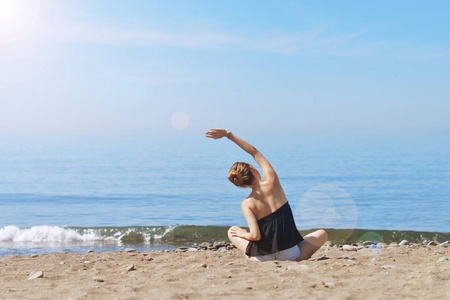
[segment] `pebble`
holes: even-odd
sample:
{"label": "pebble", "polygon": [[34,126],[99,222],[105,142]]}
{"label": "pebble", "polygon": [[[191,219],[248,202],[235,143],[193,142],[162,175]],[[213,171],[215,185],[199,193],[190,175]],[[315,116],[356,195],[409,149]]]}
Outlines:
{"label": "pebble", "polygon": [[328,283],[323,282],[324,287],[330,288],[334,288],[335,287],[335,283],[331,282],[326,282]]}
{"label": "pebble", "polygon": [[136,252],[136,250],[132,248],[128,248],[124,249],[124,252],[128,253],[132,252]]}
{"label": "pebble", "polygon": [[376,242],[372,241],[365,241],[361,244],[364,246],[368,246],[372,244],[376,244]]}
{"label": "pebble", "polygon": [[126,270],[127,272],[131,271],[136,270],[135,266],[132,264],[128,266],[127,265]]}
{"label": "pebble", "polygon": [[89,261],[84,261],[85,264],[89,264],[91,262]]}
{"label": "pebble", "polygon": [[443,256],[436,261],[438,262],[442,262],[448,260],[450,260],[445,256]]}
{"label": "pebble", "polygon": [[192,248],[189,248],[186,250],[191,252],[194,251],[195,252],[196,251],[200,251],[196,248],[190,247]]}
{"label": "pebble", "polygon": [[93,280],[97,282],[104,282],[104,280],[100,277],[93,277]]}
{"label": "pebble", "polygon": [[343,250],[348,251],[357,251],[356,247],[349,245],[344,245],[342,248]]}
{"label": "pebble", "polygon": [[378,243],[377,246],[379,248],[386,248],[389,246],[385,243]]}
{"label": "pebble", "polygon": [[449,243],[449,241],[445,241],[445,242],[438,244],[441,246],[448,245]]}
{"label": "pebble", "polygon": [[227,250],[226,246],[222,246],[224,247],[219,247],[218,250],[220,252],[226,252]]}
{"label": "pebble", "polygon": [[410,245],[409,241],[405,240],[403,240],[398,244],[401,246],[406,246]]}
{"label": "pebble", "polygon": [[186,248],[181,247],[177,248],[174,248],[172,251],[176,253],[180,253],[188,251],[188,249]]}
{"label": "pebble", "polygon": [[220,241],[219,242],[215,242],[214,241],[213,246],[217,248],[224,246],[228,245],[227,244],[226,241]]}
{"label": "pebble", "polygon": [[389,247],[399,247],[399,244],[395,243],[391,243],[390,242]]}
{"label": "pebble", "polygon": [[438,244],[433,241],[430,242],[426,245],[429,246],[435,246]]}
{"label": "pebble", "polygon": [[326,241],[328,242],[325,242],[324,246],[328,246],[329,247],[333,246],[332,242],[330,241]]}
{"label": "pebble", "polygon": [[38,278],[42,278],[44,277],[44,273],[41,271],[34,271],[29,274],[28,280],[32,280]]}
{"label": "pebble", "polygon": [[446,252],[444,249],[438,249],[433,251],[435,252],[433,253],[442,254]]}
{"label": "pebble", "polygon": [[311,269],[309,266],[305,265],[297,264],[293,264],[295,265],[290,265],[285,269],[288,270],[294,270],[305,271]]}
{"label": "pebble", "polygon": [[207,242],[204,242],[199,245],[198,246],[199,248],[203,248],[206,249],[212,246],[211,243]]}
{"label": "pebble", "polygon": [[383,264],[382,269],[388,269],[397,268],[395,266],[391,265],[384,265]]}
{"label": "pebble", "polygon": [[37,254],[33,254],[29,256],[32,258],[35,258],[39,256]]}
{"label": "pebble", "polygon": [[94,253],[95,251],[91,249],[87,251],[89,252],[87,253]]}

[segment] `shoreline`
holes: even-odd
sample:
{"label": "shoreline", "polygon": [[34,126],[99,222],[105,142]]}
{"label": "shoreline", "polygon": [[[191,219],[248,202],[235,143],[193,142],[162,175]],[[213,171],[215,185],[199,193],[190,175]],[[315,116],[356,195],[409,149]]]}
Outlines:
{"label": "shoreline", "polygon": [[[178,247],[195,247],[205,242],[213,243],[219,241],[229,242],[227,236],[228,226],[202,226],[185,225],[177,227],[173,226],[167,227],[162,226],[146,227],[79,227],[37,226],[27,229],[22,229],[12,226],[6,231],[6,227],[0,228],[0,257],[15,255],[25,255],[68,252],[81,254],[92,250],[99,252],[123,250],[128,247],[135,248],[139,251],[144,252],[155,250],[171,250]],[[450,234],[437,232],[400,231],[392,230],[343,229],[327,229],[329,245],[360,244],[367,242],[374,242],[384,244],[397,243],[404,239],[412,243],[425,244],[432,242],[438,244],[450,240]],[[315,229],[298,231],[304,236]]]}
{"label": "shoreline", "polygon": [[246,260],[235,248],[224,251],[209,251],[205,250],[161,252],[111,252],[78,254],[70,253],[61,253],[27,256],[13,256],[0,258],[0,296],[8,298],[50,299],[152,299],[179,299],[212,297],[216,299],[244,298],[265,299],[276,297],[310,299],[321,299],[330,297],[334,299],[435,298],[443,298],[450,297],[450,244],[428,245],[411,243],[407,245],[390,247],[372,247],[379,244],[368,244],[359,249],[344,250],[344,248],[323,246],[311,259],[302,262],[274,261],[260,263]]}

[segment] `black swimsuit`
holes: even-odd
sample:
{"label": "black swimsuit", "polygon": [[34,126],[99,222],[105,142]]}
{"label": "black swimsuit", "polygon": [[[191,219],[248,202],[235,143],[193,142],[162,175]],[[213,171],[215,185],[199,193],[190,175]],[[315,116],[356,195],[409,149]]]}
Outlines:
{"label": "black swimsuit", "polygon": [[290,248],[303,241],[303,239],[296,227],[291,208],[287,201],[284,205],[274,212],[263,218],[257,221],[260,232],[262,238],[258,241],[250,241],[246,249],[245,254],[249,256],[257,256],[266,255]]}

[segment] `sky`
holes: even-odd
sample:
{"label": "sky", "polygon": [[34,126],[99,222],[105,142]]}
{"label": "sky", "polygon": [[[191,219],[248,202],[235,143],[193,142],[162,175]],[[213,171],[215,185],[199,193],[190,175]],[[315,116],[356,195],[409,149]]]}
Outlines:
{"label": "sky", "polygon": [[223,128],[248,134],[363,135],[450,135],[450,34],[450,1],[283,1],[212,1],[24,0],[0,0],[0,136],[78,135],[183,135],[202,134],[210,128]]}

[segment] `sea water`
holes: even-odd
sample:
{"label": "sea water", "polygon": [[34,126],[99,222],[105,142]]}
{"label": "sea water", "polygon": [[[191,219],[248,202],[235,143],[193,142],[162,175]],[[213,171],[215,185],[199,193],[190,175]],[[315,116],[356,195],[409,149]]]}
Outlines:
{"label": "sea water", "polygon": [[[199,136],[102,137],[3,137],[0,142],[0,255],[55,252],[62,251],[82,252],[89,248],[101,250],[121,248],[125,243],[148,249],[167,248],[179,244],[187,244],[226,237],[226,230],[230,225],[247,226],[240,209],[240,203],[251,190],[235,188],[227,179],[228,170],[235,161],[244,161],[256,165],[251,157],[227,139],[214,140]],[[356,229],[371,231],[389,230],[390,236],[409,231],[424,232],[416,237],[422,239],[426,233],[450,233],[450,136],[242,136],[263,153],[276,170],[291,206],[299,229],[327,228],[337,230],[350,230],[345,236],[349,238]]]}

